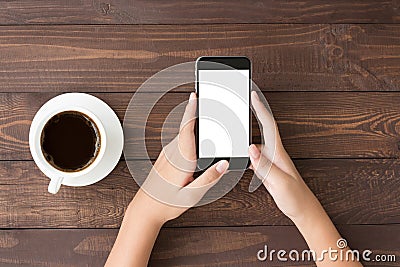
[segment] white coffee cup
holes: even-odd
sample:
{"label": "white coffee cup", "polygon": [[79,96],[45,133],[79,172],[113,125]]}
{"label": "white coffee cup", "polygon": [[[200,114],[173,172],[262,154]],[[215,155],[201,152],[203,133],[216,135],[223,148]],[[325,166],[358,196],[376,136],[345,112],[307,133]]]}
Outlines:
{"label": "white coffee cup", "polygon": [[[102,123],[94,114],[83,107],[71,105],[67,107],[65,106],[55,107],[53,104],[50,109],[47,102],[38,112],[39,117],[36,116],[32,122],[30,129],[29,136],[30,151],[35,162],[39,168],[46,176],[50,178],[50,182],[48,187],[48,191],[53,194],[57,193],[63,183],[72,186],[79,186],[83,184],[89,184],[93,181],[82,181],[83,177],[97,166],[104,156],[107,144],[106,132]],[[74,111],[82,113],[92,120],[96,125],[98,129],[100,141],[100,148],[94,160],[86,167],[75,172],[68,172],[60,170],[51,165],[46,159],[42,151],[41,140],[42,132],[47,122],[55,115],[66,111]]]}

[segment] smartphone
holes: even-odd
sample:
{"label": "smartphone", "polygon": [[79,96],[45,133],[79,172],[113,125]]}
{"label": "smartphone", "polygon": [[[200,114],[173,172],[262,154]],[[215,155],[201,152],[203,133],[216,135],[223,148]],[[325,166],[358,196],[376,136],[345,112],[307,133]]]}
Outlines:
{"label": "smartphone", "polygon": [[196,82],[197,104],[196,137],[197,164],[199,169],[203,170],[220,160],[224,159],[229,161],[229,170],[242,170],[247,168],[249,164],[248,148],[251,142],[251,113],[250,104],[251,82],[251,61],[246,57],[207,57],[199,57],[196,62]]}

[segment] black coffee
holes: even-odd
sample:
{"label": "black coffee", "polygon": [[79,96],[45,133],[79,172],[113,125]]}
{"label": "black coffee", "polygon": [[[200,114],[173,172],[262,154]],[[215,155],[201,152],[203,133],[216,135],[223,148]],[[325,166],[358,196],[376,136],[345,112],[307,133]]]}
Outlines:
{"label": "black coffee", "polygon": [[79,171],[89,166],[95,159],[100,149],[100,133],[95,123],[87,116],[81,112],[73,111],[66,111],[55,115],[45,125],[41,135],[41,146],[43,154],[46,159],[51,165],[60,170],[68,172],[74,172]]}

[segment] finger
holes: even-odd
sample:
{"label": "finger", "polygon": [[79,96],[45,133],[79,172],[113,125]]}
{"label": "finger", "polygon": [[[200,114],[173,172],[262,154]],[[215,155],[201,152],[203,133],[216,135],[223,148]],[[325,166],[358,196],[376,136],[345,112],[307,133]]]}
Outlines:
{"label": "finger", "polygon": [[271,119],[271,115],[270,114],[261,101],[256,91],[252,91],[251,94],[251,98],[252,104],[257,116],[262,122],[266,122],[270,120]]}
{"label": "finger", "polygon": [[249,169],[254,170],[253,166],[250,162],[250,164],[248,168]]}
{"label": "finger", "polygon": [[191,183],[186,187],[191,188],[197,188],[202,187],[209,186],[211,187],[215,182],[219,180],[227,170],[229,166],[229,162],[225,160],[221,160],[207,169],[204,173],[197,178]]}
{"label": "finger", "polygon": [[[290,157],[285,150],[279,152],[275,151],[276,154],[279,153],[279,160],[277,157],[271,156],[270,156],[266,153],[264,153],[266,149],[261,144],[252,144],[255,145],[258,149],[258,150],[262,151],[262,154],[273,161],[274,164],[283,171],[294,177],[300,177],[300,175],[297,170]],[[249,168],[253,170],[254,169],[252,163]],[[271,152],[274,152],[272,148],[271,147]],[[279,149],[277,146],[275,150]],[[279,148],[281,149],[284,147]]]}
{"label": "finger", "polygon": [[[258,96],[257,91],[252,91],[252,104],[256,113],[257,117],[262,124],[265,146],[257,145],[264,155],[270,160],[274,162],[274,164],[283,171],[295,177],[300,177],[295,167],[290,158],[284,150],[276,123],[270,111],[267,110],[262,102]],[[278,155],[279,160],[275,162],[275,156]]]}
{"label": "finger", "polygon": [[194,132],[195,119],[197,106],[196,95],[193,91],[190,95],[189,100],[186,106],[185,110],[180,126],[180,133],[185,134],[193,134]]}
{"label": "finger", "polygon": [[252,91],[251,95],[252,105],[253,107],[257,117],[261,124],[263,129],[264,140],[266,141],[270,141],[274,140],[276,142],[280,142],[279,132],[278,132],[276,124],[274,119],[272,115],[266,108],[264,104],[260,100],[256,91]]}
{"label": "finger", "polygon": [[183,115],[178,136],[171,141],[168,145],[164,147],[164,153],[168,163],[173,166],[177,170],[186,172],[191,173],[195,170],[196,162],[196,153],[194,131],[196,108],[196,97],[195,93],[191,93]]}
{"label": "finger", "polygon": [[196,155],[195,140],[194,131],[196,112],[197,103],[196,102],[196,93],[191,93],[181,122],[180,129],[178,137],[178,142],[179,154],[182,155],[185,166],[190,166],[189,170],[195,165]]}
{"label": "finger", "polygon": [[177,196],[182,204],[181,206],[188,207],[193,207],[201,200],[211,187],[215,185],[228,169],[229,164],[226,160],[222,160],[215,164],[209,168],[201,175],[192,182],[186,186],[180,189]]}
{"label": "finger", "polygon": [[261,179],[268,190],[272,187],[277,186],[285,182],[289,175],[287,174],[265,157],[255,145],[251,145],[249,148],[249,153],[252,166],[254,171],[259,179]]}

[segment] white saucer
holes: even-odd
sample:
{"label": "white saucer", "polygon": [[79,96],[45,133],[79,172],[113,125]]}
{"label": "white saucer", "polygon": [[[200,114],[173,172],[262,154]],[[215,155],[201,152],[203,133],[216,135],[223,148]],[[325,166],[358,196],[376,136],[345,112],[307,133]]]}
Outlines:
{"label": "white saucer", "polygon": [[[115,167],[118,163],[120,159],[123,147],[124,140],[122,127],[118,118],[114,111],[104,102],[98,98],[88,94],[82,93],[65,93],[54,98],[45,103],[36,114],[32,122],[31,128],[36,126],[41,121],[50,113],[63,108],[67,108],[71,106],[81,106],[95,115],[102,122],[106,135],[106,141],[107,145],[103,156],[101,160],[92,170],[85,174],[83,174],[73,181],[66,179],[62,182],[63,185],[72,186],[86,186],[98,182],[107,176]],[[40,160],[32,154],[34,160],[40,169],[41,165],[36,161]]]}

